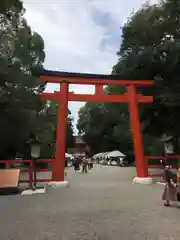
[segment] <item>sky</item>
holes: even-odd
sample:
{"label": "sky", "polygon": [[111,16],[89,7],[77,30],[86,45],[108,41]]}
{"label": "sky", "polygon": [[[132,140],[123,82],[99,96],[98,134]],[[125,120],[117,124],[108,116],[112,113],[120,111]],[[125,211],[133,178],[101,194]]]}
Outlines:
{"label": "sky", "polygon": [[[24,6],[26,10],[25,17],[32,30],[37,32],[44,38],[46,58],[44,65],[45,69],[73,72],[78,72],[104,74],[111,74],[112,66],[116,64],[117,60],[116,52],[119,50],[121,42],[121,28],[133,12],[138,10],[142,5],[148,1],[145,0],[24,0]],[[81,102],[70,102],[69,105],[74,121],[74,128],[76,135],[77,133],[76,125],[78,118],[78,110],[85,104]],[[85,85],[74,85],[69,88],[76,93],[94,93],[94,86]],[[58,86],[50,83],[45,91],[52,92],[58,89]],[[158,0],[150,0],[149,3],[156,3]]]}

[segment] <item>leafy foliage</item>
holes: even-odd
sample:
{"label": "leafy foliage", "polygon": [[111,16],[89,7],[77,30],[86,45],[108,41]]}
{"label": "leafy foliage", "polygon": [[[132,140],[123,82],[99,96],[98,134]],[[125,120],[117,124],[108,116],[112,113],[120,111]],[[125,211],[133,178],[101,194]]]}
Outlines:
{"label": "leafy foliage", "polygon": [[[0,110],[1,108],[0,115],[0,159],[14,158],[18,151],[19,152],[27,157],[28,153],[24,143],[33,135],[37,135],[43,143],[42,150],[44,156],[51,154],[46,146],[55,140],[56,124],[56,120],[57,116],[56,111],[56,106],[51,103],[49,105],[45,102],[42,102],[39,97],[39,93],[43,91],[46,86],[40,82],[39,78],[38,78],[33,74],[42,69],[45,57],[44,46],[44,42],[41,36],[37,32],[32,32],[26,21],[23,17],[24,11],[22,1],[18,0],[2,0],[0,4]],[[69,138],[72,138],[72,129],[71,120],[69,119],[69,126],[68,130]]]}
{"label": "leafy foliage", "polygon": [[[127,104],[122,104],[121,108],[122,112],[118,112],[119,107],[120,109],[120,104],[104,103],[88,103],[79,111],[79,119],[77,127],[78,127],[80,133],[84,134],[85,141],[87,142],[91,149],[92,153],[99,152],[110,151],[116,149],[120,149],[125,152],[132,150],[132,146],[131,133],[129,126]],[[108,91],[108,89],[105,90]]]}
{"label": "leafy foliage", "polygon": [[145,112],[143,117],[146,126],[145,131],[156,136],[160,136],[163,132],[172,135],[179,135],[179,127],[178,123],[180,119],[180,115],[178,114],[180,103],[180,94],[179,96],[180,86],[179,78],[180,72],[179,66],[180,60],[179,54],[180,48],[179,33],[180,23],[179,19],[180,13],[180,2],[176,0],[167,0],[161,2],[157,5],[150,6],[146,5],[131,17],[123,28],[123,41],[119,52],[118,53],[119,59],[118,63],[114,66],[113,71],[115,73],[123,73],[126,78],[137,79],[153,79],[154,83],[153,92],[142,88],[139,90],[147,94],[148,93],[153,93],[154,97],[154,104],[145,109]]}
{"label": "leafy foliage", "polygon": [[[48,102],[46,106],[42,112],[40,114],[35,124],[32,132],[35,134],[42,143],[41,156],[46,158],[48,157],[50,158],[55,155],[56,143],[56,133],[57,127],[58,121],[57,123],[58,117],[57,115],[58,103],[54,101],[52,102]],[[67,129],[66,148],[72,148],[74,144],[73,129],[72,122],[71,113],[69,110]]]}
{"label": "leafy foliage", "polygon": [[[155,5],[146,4],[138,11],[132,14],[122,29],[122,43],[117,54],[119,58],[117,63],[113,68],[112,73],[120,75],[122,79],[139,80],[143,80],[152,79],[154,84],[152,88],[142,87],[136,90],[146,95],[153,94],[154,100],[154,104],[140,106],[140,117],[143,121],[144,139],[146,153],[162,153],[161,145],[158,149],[153,145],[158,145],[158,138],[164,133],[179,137],[180,133],[180,128],[178,123],[180,122],[180,83],[179,79],[180,73],[180,30],[180,1],[176,0],[164,0]],[[122,104],[102,104],[101,111],[98,116],[92,114],[88,106],[99,111],[95,104],[90,105],[86,104],[80,112],[79,126],[83,126],[82,131],[90,142],[96,141],[95,146],[98,142],[103,144],[103,150],[107,151],[108,149],[104,143],[103,133],[101,129],[106,129],[108,140],[113,144],[108,147],[114,148],[118,146],[113,141],[115,136],[115,142],[119,143],[118,148],[123,150],[130,146],[127,143],[131,141],[128,124],[128,109]],[[109,86],[106,92],[117,93],[120,89],[116,86]],[[120,148],[123,146],[119,139],[126,145],[124,149]],[[98,139],[94,133],[95,129],[98,133]],[[89,137],[91,134],[91,140]],[[86,116],[82,117],[87,113]]]}

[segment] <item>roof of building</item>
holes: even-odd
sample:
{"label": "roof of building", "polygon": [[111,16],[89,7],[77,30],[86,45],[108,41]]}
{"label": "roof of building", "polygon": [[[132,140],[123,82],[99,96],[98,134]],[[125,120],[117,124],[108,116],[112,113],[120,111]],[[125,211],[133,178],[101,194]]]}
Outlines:
{"label": "roof of building", "polygon": [[85,144],[85,142],[82,136],[74,136],[75,138],[75,143],[78,144]]}
{"label": "roof of building", "polygon": [[68,77],[81,78],[92,79],[96,79],[113,80],[121,80],[121,78],[119,74],[108,74],[110,75],[100,74],[84,73],[69,72],[59,71],[45,70],[43,70],[39,72],[39,75],[50,76]]}

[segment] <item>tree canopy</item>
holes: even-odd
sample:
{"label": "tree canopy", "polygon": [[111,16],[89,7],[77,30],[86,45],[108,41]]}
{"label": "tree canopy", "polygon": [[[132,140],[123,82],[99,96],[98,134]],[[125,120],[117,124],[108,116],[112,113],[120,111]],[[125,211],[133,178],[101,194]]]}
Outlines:
{"label": "tree canopy", "polygon": [[[154,100],[153,104],[149,104],[140,105],[140,117],[143,122],[143,127],[146,149],[150,149],[153,152],[152,146],[163,133],[169,134],[175,136],[179,136],[180,131],[179,126],[180,117],[179,113],[180,107],[180,84],[179,80],[180,70],[179,66],[180,60],[180,42],[179,38],[180,30],[180,2],[177,0],[164,0],[155,5],[151,5],[147,4],[143,5],[141,9],[131,15],[121,30],[122,34],[122,43],[118,52],[118,60],[112,70],[112,74],[119,74],[122,79],[137,80],[153,80],[153,88],[138,88],[137,90],[147,95],[153,94]],[[99,104],[87,104],[80,110],[79,117],[79,122],[78,126],[85,137],[95,151],[100,151],[102,147],[104,151],[109,150],[104,143],[104,136],[101,129],[106,129],[107,139],[113,144],[108,147],[118,148],[123,150],[132,148],[131,139],[128,120],[128,108],[123,104],[111,104],[107,103]],[[113,93],[120,91],[118,86],[109,86],[105,91]],[[96,141],[97,145],[103,145],[95,148],[90,142]],[[96,107],[101,105],[101,111]],[[99,138],[97,138],[97,132],[99,132]],[[124,149],[121,142],[124,142]],[[95,131],[97,131],[95,136]]]}
{"label": "tree canopy", "polygon": [[[144,110],[143,119],[145,121],[146,131],[158,137],[163,133],[166,133],[172,135],[179,135],[179,114],[177,114],[179,109],[179,96],[180,86],[179,77],[180,71],[179,66],[180,60],[179,53],[180,49],[179,32],[180,23],[179,19],[180,13],[180,2],[176,0],[165,0],[167,1],[162,1],[157,5],[144,5],[141,9],[131,16],[131,17],[122,29],[123,35],[123,39],[122,44],[118,53],[119,58],[118,63],[113,67],[113,72],[122,74],[123,77],[131,79],[152,79],[154,86],[151,92],[154,97],[154,103]],[[147,90],[140,88],[145,93],[149,93],[148,88]]]}
{"label": "tree canopy", "polygon": [[[42,145],[41,153],[42,157],[48,157],[50,158],[55,155],[56,143],[56,133],[57,127],[58,121],[57,123],[58,117],[58,102],[54,101],[49,101],[46,106],[40,114],[32,131],[38,138],[43,144]],[[72,121],[71,113],[69,110],[68,118],[67,129],[66,148],[71,148],[74,144],[73,128]]]}
{"label": "tree canopy", "polygon": [[[55,110],[56,106],[51,103],[44,102],[40,100],[39,94],[45,89],[46,85],[42,84],[39,79],[34,73],[42,69],[45,57],[44,44],[43,38],[37,33],[31,30],[23,16],[25,11],[21,0],[3,0],[0,4],[0,110],[1,108],[0,115],[0,159],[14,158],[17,152],[24,154],[26,154],[25,142],[33,135],[37,135],[43,143],[43,148],[47,150],[47,144],[51,144],[55,140],[56,122],[57,114]],[[72,144],[72,137],[73,131],[72,129],[71,118],[69,118],[68,133],[68,144]],[[43,150],[43,154],[47,155],[44,150]]]}
{"label": "tree canopy", "polygon": [[[80,133],[84,135],[85,140],[90,147],[93,153],[98,152],[110,151],[116,149],[120,149],[125,152],[128,152],[132,150],[132,140],[130,128],[128,118],[129,120],[128,109],[127,111],[128,105],[123,103],[122,106],[118,104],[108,103],[110,104],[104,103],[88,103],[80,109],[79,114],[79,119],[77,127]],[[121,108],[121,112],[117,111]]]}

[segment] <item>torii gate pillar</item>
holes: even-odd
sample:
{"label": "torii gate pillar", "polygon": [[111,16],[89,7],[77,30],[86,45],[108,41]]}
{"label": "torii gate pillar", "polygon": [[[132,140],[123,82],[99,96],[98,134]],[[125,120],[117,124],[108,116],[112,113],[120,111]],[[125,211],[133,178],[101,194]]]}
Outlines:
{"label": "torii gate pillar", "polygon": [[52,175],[52,181],[57,182],[63,182],[64,180],[64,171],[65,163],[66,143],[66,130],[67,126],[68,106],[68,100],[69,84],[66,82],[62,82],[60,86],[60,93],[59,99],[60,101],[58,105],[58,115],[57,128],[56,147],[56,154],[54,160],[53,158]]}
{"label": "torii gate pillar", "polygon": [[143,183],[148,184],[152,183],[152,178],[149,178],[148,175],[148,164],[145,160],[142,136],[141,131],[141,126],[139,118],[138,104],[137,100],[136,87],[133,85],[129,85],[128,88],[128,94],[129,108],[130,120],[132,132],[133,141],[134,145],[134,149],[136,162],[136,167],[137,177],[134,178],[133,182],[136,183]]}
{"label": "torii gate pillar", "polygon": [[[137,177],[135,177],[134,182],[147,184],[152,183],[152,178],[148,178],[148,166],[146,160],[144,156],[143,145],[138,109],[138,103],[152,103],[153,99],[152,96],[145,96],[141,94],[136,93],[136,86],[152,86],[152,81],[146,80],[120,80],[118,75],[106,75],[71,73],[54,71],[50,71],[44,70],[40,77],[42,82],[48,82],[61,84],[59,92],[49,93],[42,93],[41,95],[42,99],[49,100],[54,100],[59,101],[58,112],[58,119],[56,149],[56,154],[53,160],[52,175],[52,181],[60,185],[66,185],[66,181],[64,181],[65,151],[66,153],[66,132],[68,112],[68,101],[98,102],[127,102],[129,105],[130,120],[131,124],[136,162]],[[69,92],[69,84],[82,84],[95,85],[96,90],[94,95],[90,94],[78,94]],[[122,85],[127,86],[128,92],[127,94],[115,95],[109,95],[104,92],[103,85]]]}

